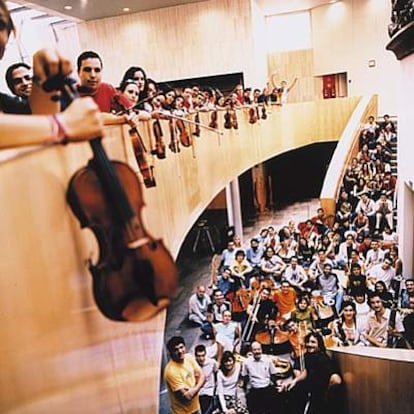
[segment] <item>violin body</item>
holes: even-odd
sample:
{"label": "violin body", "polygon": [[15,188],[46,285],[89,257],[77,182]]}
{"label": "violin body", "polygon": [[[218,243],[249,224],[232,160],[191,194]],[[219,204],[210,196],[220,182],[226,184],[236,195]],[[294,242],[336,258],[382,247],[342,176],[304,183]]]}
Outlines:
{"label": "violin body", "polygon": [[147,151],[144,144],[143,140],[137,128],[135,126],[129,130],[129,133],[133,147],[134,152],[141,174],[142,174],[145,186],[148,188],[156,186],[155,178],[153,172],[153,166],[149,164],[147,157]]}
{"label": "violin body", "polygon": [[217,112],[218,111],[212,111],[209,125],[210,128],[218,129]]}
{"label": "violin body", "polygon": [[175,119],[170,118],[172,119],[169,120],[170,140],[169,147],[172,152],[176,153],[180,152],[180,150],[179,143],[177,138],[175,128],[176,130]]}
{"label": "violin body", "polygon": [[[93,279],[93,290],[94,298],[99,309],[107,318],[117,321],[140,321],[152,317],[168,305],[169,299],[177,284],[177,271],[172,257],[161,240],[154,240],[148,234],[141,223],[140,212],[143,206],[141,185],[134,171],[126,164],[115,161],[104,167],[94,157],[87,166],[77,171],[71,179],[67,194],[67,200],[82,227],[87,227],[92,230],[99,244],[99,261],[95,264],[89,264]],[[125,202],[108,186],[112,180],[120,187],[126,198]],[[104,178],[106,174],[109,178]]]}
{"label": "violin body", "polygon": [[233,108],[230,113],[231,117],[231,125],[233,129],[238,129],[238,121],[236,112]]}
{"label": "violin body", "polygon": [[200,121],[199,112],[197,111],[195,115],[194,120],[196,123],[195,127],[195,131],[193,133],[194,136],[199,137],[200,137],[200,132],[201,134],[200,127]]}
{"label": "violin body", "polygon": [[256,108],[251,107],[249,110],[249,122],[250,124],[254,124],[258,121],[257,112],[255,109]]}
{"label": "violin body", "polygon": [[182,119],[176,119],[175,122],[177,128],[179,132],[180,139],[180,143],[185,147],[190,147],[191,145],[191,139],[189,134]]}
{"label": "violin body", "polygon": [[153,133],[155,137],[155,150],[152,151],[153,155],[156,155],[158,159],[162,159],[166,158],[166,149],[165,144],[163,140],[163,133],[161,125],[159,120],[157,119],[152,123]]}
{"label": "violin body", "polygon": [[233,128],[232,127],[232,120],[231,115],[229,110],[227,110],[224,116],[224,128],[229,129]]}

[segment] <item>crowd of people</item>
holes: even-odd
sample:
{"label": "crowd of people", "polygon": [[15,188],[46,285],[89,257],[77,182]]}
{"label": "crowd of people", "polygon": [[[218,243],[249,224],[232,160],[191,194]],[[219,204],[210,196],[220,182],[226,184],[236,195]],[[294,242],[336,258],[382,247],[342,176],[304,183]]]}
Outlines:
{"label": "crowd of people", "polygon": [[[314,216],[301,223],[291,220],[279,229],[272,225],[264,228],[243,247],[238,236],[229,239],[226,248],[221,252],[220,263],[209,286],[199,285],[189,301],[189,319],[201,330],[195,349],[195,357],[210,386],[199,390],[202,414],[219,405],[218,412],[231,413],[270,413],[282,408],[283,412],[302,413],[306,404],[312,413],[326,413],[341,399],[341,376],[324,349],[335,346],[397,347],[411,349],[414,345],[414,278],[403,273],[403,265],[398,253],[398,239],[394,222],[396,175],[391,163],[393,148],[397,139],[396,127],[387,114],[379,124],[372,116],[361,128],[359,151],[346,169],[335,213],[329,217],[320,207]],[[277,364],[279,360],[287,361],[291,367],[287,376],[278,373]],[[205,360],[212,361],[208,365],[212,370],[205,369]]]}

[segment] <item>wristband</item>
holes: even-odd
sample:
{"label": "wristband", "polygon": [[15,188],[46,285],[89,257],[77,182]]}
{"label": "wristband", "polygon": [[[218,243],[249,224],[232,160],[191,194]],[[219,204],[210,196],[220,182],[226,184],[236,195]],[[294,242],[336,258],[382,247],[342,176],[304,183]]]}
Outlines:
{"label": "wristband", "polygon": [[66,128],[64,126],[61,121],[60,115],[59,114],[55,114],[50,117],[51,121],[52,133],[51,143],[56,144],[67,144],[68,141]]}

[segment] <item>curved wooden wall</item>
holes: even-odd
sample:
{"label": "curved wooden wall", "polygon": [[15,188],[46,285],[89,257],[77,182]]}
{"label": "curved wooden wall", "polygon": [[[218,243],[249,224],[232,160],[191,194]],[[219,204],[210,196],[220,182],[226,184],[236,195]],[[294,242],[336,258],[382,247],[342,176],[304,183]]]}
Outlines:
{"label": "curved wooden wall", "polygon": [[412,375],[414,367],[414,354],[412,350],[350,347],[348,348],[336,348],[333,352],[333,357],[337,361],[345,383],[347,399],[347,413],[352,414],[364,414],[368,413],[385,414],[410,414],[413,410],[414,400]]}
{"label": "curved wooden wall", "polygon": [[[160,364],[165,313],[148,322],[140,323],[115,323],[104,318],[96,308],[91,291],[91,279],[86,263],[88,259],[97,257],[97,248],[92,232],[80,229],[66,202],[65,195],[69,179],[76,170],[85,164],[90,155],[89,144],[78,144],[65,147],[50,148],[6,161],[11,152],[0,152],[0,196],[3,204],[0,218],[0,245],[3,251],[0,266],[0,313],[1,317],[0,356],[0,412],[42,414],[49,412],[64,413],[157,413]],[[223,130],[223,113],[219,113],[220,128],[225,132],[222,137],[202,129],[200,138],[195,138],[194,149],[182,148],[180,154],[167,153],[167,160],[155,160],[157,187],[144,190],[145,205],[143,219],[149,232],[154,236],[163,238],[175,257],[188,230],[213,197],[231,180],[250,167],[282,152],[313,143],[338,140],[360,98],[346,98],[273,107],[268,119],[254,125],[249,125],[247,112],[238,112],[239,130]],[[137,169],[129,142],[120,127],[109,128],[104,143],[112,159],[128,160],[133,168]],[[147,140],[148,127],[144,122],[139,128]],[[201,114],[201,121],[206,124],[210,114]],[[163,124],[165,138],[168,143],[167,125]]]}

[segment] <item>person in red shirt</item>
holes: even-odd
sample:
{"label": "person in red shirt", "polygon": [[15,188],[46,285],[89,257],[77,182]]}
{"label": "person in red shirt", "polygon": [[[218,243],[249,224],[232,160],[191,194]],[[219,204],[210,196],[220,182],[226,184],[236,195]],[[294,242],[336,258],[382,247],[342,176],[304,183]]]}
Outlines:
{"label": "person in red shirt", "polygon": [[79,87],[79,92],[81,96],[91,96],[99,108],[102,113],[109,113],[102,116],[105,124],[120,124],[125,123],[128,119],[124,116],[119,116],[111,114],[111,111],[114,107],[117,101],[123,106],[127,108],[131,107],[132,103],[123,95],[118,92],[115,87],[110,84],[102,82],[102,75],[103,65],[102,60],[96,52],[90,51],[85,51],[77,57],[77,67],[80,84]]}

